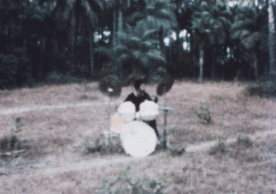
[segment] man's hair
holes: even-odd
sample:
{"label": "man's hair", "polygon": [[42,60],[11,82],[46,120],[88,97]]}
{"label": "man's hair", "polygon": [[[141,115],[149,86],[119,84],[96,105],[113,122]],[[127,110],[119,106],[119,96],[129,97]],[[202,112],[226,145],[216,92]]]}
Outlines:
{"label": "man's hair", "polygon": [[142,79],[136,79],[134,83],[134,87],[136,90],[140,89],[140,86],[146,82]]}

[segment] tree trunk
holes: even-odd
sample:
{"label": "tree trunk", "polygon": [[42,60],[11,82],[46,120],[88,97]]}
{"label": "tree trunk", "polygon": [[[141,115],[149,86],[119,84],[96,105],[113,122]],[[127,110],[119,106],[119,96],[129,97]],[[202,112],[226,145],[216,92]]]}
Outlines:
{"label": "tree trunk", "polygon": [[75,52],[75,40],[74,42],[75,38],[74,40],[75,36],[75,31],[76,21],[75,14],[73,11],[72,15],[73,13],[71,21],[71,33],[70,31],[71,35],[71,61],[70,72],[73,73],[74,71]]}
{"label": "tree trunk", "polygon": [[92,27],[89,26],[89,41],[90,57],[90,69],[91,67],[90,72],[91,76],[93,75],[94,71],[94,65],[93,50],[93,32]]}
{"label": "tree trunk", "polygon": [[215,78],[216,71],[216,67],[215,52],[215,45],[213,45],[212,56],[212,73],[211,73],[213,81]]}
{"label": "tree trunk", "polygon": [[73,71],[74,73],[77,67],[77,55],[76,55],[78,39],[78,35],[79,21],[80,23],[79,19],[79,15],[78,17],[76,13],[76,23],[75,28],[74,43],[74,56],[73,67]]}
{"label": "tree trunk", "polygon": [[80,24],[81,8],[81,2],[82,4],[81,0],[77,0],[75,3],[74,8],[75,21],[74,40],[74,51],[73,55],[74,53],[73,60],[74,58],[73,63],[73,72],[75,72],[75,69],[76,71],[78,65],[76,53],[77,49],[78,39],[78,32]]}
{"label": "tree trunk", "polygon": [[59,52],[58,40],[57,33],[55,33],[51,39],[52,45],[52,55],[53,53],[52,62],[52,69],[50,70],[54,71],[53,70],[55,71],[59,69],[62,69],[60,68],[62,67],[58,66],[62,64],[58,64]]}
{"label": "tree trunk", "polygon": [[113,11],[113,32],[112,37],[113,49],[117,44],[117,33],[116,35],[117,31],[117,13],[116,13],[117,11],[116,4]]}
{"label": "tree trunk", "polygon": [[[122,5],[122,0],[119,0],[118,10],[117,25],[117,31],[118,33],[122,33],[123,31],[123,18],[122,9],[123,3]],[[123,74],[123,72],[122,63],[118,64],[119,66],[119,76],[122,81],[124,79]],[[117,44],[120,44],[120,40],[119,37],[117,40]]]}
{"label": "tree trunk", "polygon": [[259,79],[258,78],[258,63],[257,56],[257,52],[253,53],[253,61],[254,75],[255,80]]}
{"label": "tree trunk", "polygon": [[160,46],[160,50],[163,51],[164,51],[164,39],[163,26],[161,25],[159,32],[159,36]]}
{"label": "tree trunk", "polygon": [[224,81],[224,65],[225,64],[221,65],[221,80]]}
{"label": "tree trunk", "polygon": [[41,41],[40,45],[41,49],[40,52],[41,50],[40,57],[40,62],[38,72],[38,77],[41,78],[42,78],[43,70],[44,57],[45,47],[45,38],[43,37],[39,40]]}
{"label": "tree trunk", "polygon": [[268,0],[268,20],[269,38],[269,51],[270,71],[269,70],[270,77],[270,82],[271,80],[274,84],[276,81],[276,70],[275,49],[275,20],[273,11],[273,7],[272,0]]}
{"label": "tree trunk", "polygon": [[[119,2],[118,17],[118,29],[117,29],[119,33],[122,33],[123,31],[123,21],[122,6],[122,1],[120,0]],[[120,39],[116,40],[119,41],[119,40]]]}
{"label": "tree trunk", "polygon": [[199,75],[198,82],[201,83],[203,82],[203,73],[204,57],[204,45],[201,43],[199,46]]}

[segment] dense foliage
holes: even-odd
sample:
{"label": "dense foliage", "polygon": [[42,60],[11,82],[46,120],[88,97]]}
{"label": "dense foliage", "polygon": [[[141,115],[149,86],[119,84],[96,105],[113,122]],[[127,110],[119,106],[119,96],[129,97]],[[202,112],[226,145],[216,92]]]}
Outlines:
{"label": "dense foliage", "polygon": [[[182,0],[88,0],[0,0],[0,37],[1,41],[0,54],[0,88],[14,87],[48,81],[60,83],[85,79],[98,79],[106,74],[116,74],[124,83],[128,84],[138,75],[145,76],[150,80],[157,80],[168,74],[174,77],[183,78],[197,78],[201,83],[204,79],[221,80],[244,79],[264,80],[268,77],[271,67],[269,63],[269,47],[269,33],[268,0],[259,0],[254,3],[243,4],[248,1]],[[275,1],[271,1],[273,18],[275,16],[276,7]],[[275,35],[275,28],[271,35]],[[275,46],[273,42],[274,52],[275,54]]]}

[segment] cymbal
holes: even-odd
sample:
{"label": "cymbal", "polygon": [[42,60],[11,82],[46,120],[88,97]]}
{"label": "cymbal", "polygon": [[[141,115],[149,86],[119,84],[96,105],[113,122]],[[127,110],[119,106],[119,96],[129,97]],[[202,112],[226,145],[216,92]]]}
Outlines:
{"label": "cymbal", "polygon": [[111,97],[119,97],[121,93],[121,84],[119,80],[116,76],[110,75],[108,75],[100,79],[98,87],[99,89],[102,93]]}
{"label": "cymbal", "polygon": [[161,107],[158,109],[166,111],[171,111],[175,109],[172,107]]}
{"label": "cymbal", "polygon": [[174,79],[172,77],[168,76],[166,77],[158,84],[156,92],[159,96],[161,96],[167,93],[172,87],[174,83]]}

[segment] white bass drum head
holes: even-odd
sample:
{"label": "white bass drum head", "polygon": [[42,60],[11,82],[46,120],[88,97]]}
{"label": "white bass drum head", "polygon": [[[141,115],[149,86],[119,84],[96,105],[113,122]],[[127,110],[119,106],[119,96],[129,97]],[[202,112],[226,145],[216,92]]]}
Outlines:
{"label": "white bass drum head", "polygon": [[126,153],[127,153],[134,157],[143,157],[147,156],[152,153],[155,149],[157,143],[157,139],[156,135],[154,131],[150,126],[143,122],[139,121],[133,121],[131,122],[126,124],[121,128],[120,133],[120,137],[122,145]]}

